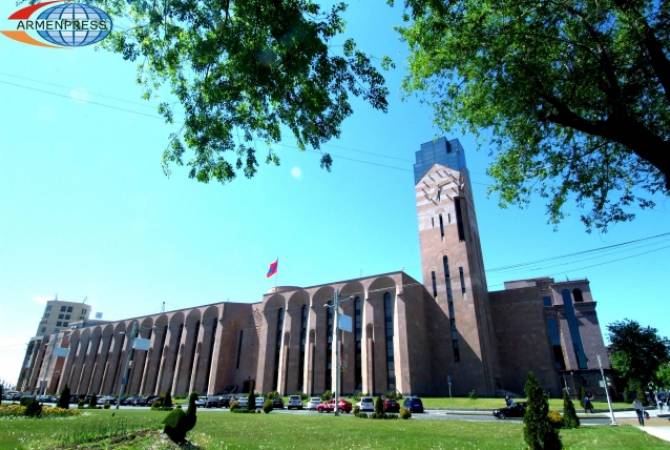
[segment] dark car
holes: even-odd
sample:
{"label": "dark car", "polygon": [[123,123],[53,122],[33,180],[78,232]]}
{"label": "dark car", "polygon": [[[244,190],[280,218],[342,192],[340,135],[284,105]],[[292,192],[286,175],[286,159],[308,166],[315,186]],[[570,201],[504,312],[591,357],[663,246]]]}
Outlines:
{"label": "dark car", "polygon": [[138,395],[134,395],[134,396],[127,397],[122,403],[122,405],[139,406],[146,406],[146,401],[144,397]]}
{"label": "dark car", "polygon": [[383,411],[387,413],[399,413],[400,407],[399,403],[396,400],[388,398],[384,398],[383,401]]}
{"label": "dark car", "polygon": [[494,416],[499,419],[504,419],[508,418],[513,417],[519,418],[524,416],[525,411],[526,407],[526,403],[521,402],[519,403],[515,403],[508,407],[503,408],[493,411]]}
{"label": "dark car", "polygon": [[282,397],[278,396],[275,396],[272,400],[272,405],[273,409],[284,409],[284,405]]}
{"label": "dark car", "polygon": [[403,403],[403,407],[408,410],[412,413],[423,413],[424,409],[422,401],[418,396],[409,396],[404,399]]}

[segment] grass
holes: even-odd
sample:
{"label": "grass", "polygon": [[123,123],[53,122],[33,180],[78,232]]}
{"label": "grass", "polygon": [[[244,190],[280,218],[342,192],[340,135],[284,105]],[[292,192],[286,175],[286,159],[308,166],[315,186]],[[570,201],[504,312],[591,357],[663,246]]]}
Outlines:
{"label": "grass", "polygon": [[[501,398],[481,398],[471,399],[467,397],[423,397],[422,400],[425,408],[430,409],[454,409],[458,410],[479,409],[497,409],[505,406],[505,401]],[[562,411],[563,407],[563,402],[562,398],[550,398],[549,403],[550,409]],[[613,402],[613,409],[630,409],[632,405],[622,402]],[[594,409],[608,410],[607,402],[601,402],[593,401]],[[572,400],[578,412],[580,411],[580,405],[578,400]],[[524,399],[515,399],[516,402],[524,401]]]}
{"label": "grass", "polygon": [[[522,424],[509,422],[476,422],[432,420],[391,420],[385,421],[361,420],[349,415],[337,418],[331,415],[297,416],[282,414],[237,415],[224,412],[207,411],[198,414],[198,424],[189,437],[193,443],[204,449],[285,449],[306,448],[333,449],[346,448],[385,449],[474,449],[517,450],[523,447]],[[64,444],[77,445],[77,435],[81,435],[80,443],[88,443],[83,448],[96,448],[137,450],[168,448],[157,439],[160,423],[166,412],[124,410],[114,411],[90,411],[80,417],[44,419],[0,419],[0,449],[33,449],[56,448]],[[590,450],[595,448],[608,449],[670,449],[670,445],[629,426],[616,427],[585,427],[575,430],[562,430],[561,435],[566,449]],[[130,441],[117,443],[105,436],[105,430],[117,430],[121,428],[138,437]],[[102,440],[97,442],[92,436],[96,430]],[[146,430],[154,430],[149,436]]]}

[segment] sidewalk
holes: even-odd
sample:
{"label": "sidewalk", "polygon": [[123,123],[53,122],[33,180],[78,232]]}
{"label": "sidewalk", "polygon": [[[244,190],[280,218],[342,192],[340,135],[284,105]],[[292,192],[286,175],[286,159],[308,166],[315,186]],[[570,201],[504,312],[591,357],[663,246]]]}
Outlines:
{"label": "sidewalk", "polygon": [[665,441],[670,442],[670,426],[647,426],[643,427],[638,425],[637,428],[649,434]]}

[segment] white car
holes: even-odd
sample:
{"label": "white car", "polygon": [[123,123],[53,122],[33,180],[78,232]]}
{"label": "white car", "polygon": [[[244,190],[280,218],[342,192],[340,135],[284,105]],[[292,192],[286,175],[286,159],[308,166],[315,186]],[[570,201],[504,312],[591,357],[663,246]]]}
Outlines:
{"label": "white car", "polygon": [[307,407],[308,410],[316,410],[318,405],[321,403],[321,398],[319,397],[311,397],[308,402]]}
{"label": "white car", "polygon": [[240,407],[246,409],[248,406],[248,396],[239,396],[237,399],[237,401]]}
{"label": "white car", "polygon": [[265,400],[263,396],[257,396],[255,399],[255,407],[258,409],[263,408],[263,407]]}
{"label": "white car", "polygon": [[303,409],[303,405],[302,400],[300,395],[290,395],[288,401],[287,409]]}
{"label": "white car", "polygon": [[372,397],[362,397],[360,401],[357,405],[358,407],[359,405],[359,409],[361,412],[374,411],[374,401]]}

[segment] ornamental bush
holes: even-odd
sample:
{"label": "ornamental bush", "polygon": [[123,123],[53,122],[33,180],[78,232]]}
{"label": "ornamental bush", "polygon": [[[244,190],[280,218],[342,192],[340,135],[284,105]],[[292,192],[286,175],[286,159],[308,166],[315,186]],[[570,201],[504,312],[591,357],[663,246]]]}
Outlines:
{"label": "ornamental bush", "polygon": [[469,393],[468,395],[470,399],[474,400],[477,399],[478,395],[476,391],[477,390],[473,388]]}
{"label": "ornamental bush", "polygon": [[525,386],[525,392],[527,400],[526,409],[523,420],[524,424],[524,438],[528,446],[532,450],[560,450],[562,446],[557,430],[552,425],[548,416],[549,412],[547,397],[534,374],[529,372]]}
{"label": "ornamental bush", "polygon": [[332,399],[333,395],[331,391],[330,390],[326,390],[321,396],[321,400],[324,401],[328,401]]}
{"label": "ornamental bush", "polygon": [[95,394],[93,394],[90,399],[88,404],[89,408],[94,409],[98,408],[97,407],[97,398]]}
{"label": "ornamental bush", "polygon": [[110,405],[111,406],[109,401],[108,400],[104,402],[103,408],[106,409],[110,409]]}
{"label": "ornamental bush", "polygon": [[255,411],[256,407],[255,405],[256,395],[254,391],[252,389],[249,394],[248,399],[247,409],[251,411]]}
{"label": "ornamental bush", "polygon": [[552,426],[556,429],[560,429],[564,427],[564,420],[560,413],[558,411],[554,410],[550,410],[548,414],[548,419]]}
{"label": "ornamental bush", "polygon": [[272,401],[271,399],[266,399],[263,404],[263,406],[262,408],[264,413],[268,414],[269,413],[273,410],[273,406]]}
{"label": "ornamental bush", "polygon": [[403,407],[402,408],[401,406],[399,415],[401,419],[410,419],[411,417],[411,412],[410,410]]}
{"label": "ornamental bush", "polygon": [[64,409],[69,409],[70,395],[70,390],[69,388],[66,384],[65,386],[61,392],[57,404],[58,407]]}
{"label": "ornamental bush", "polygon": [[364,412],[360,412],[355,416],[362,419],[366,419],[370,416]]}
{"label": "ornamental bush", "polygon": [[564,389],[563,396],[563,414],[564,428],[577,428],[581,425],[575,409],[574,405],[567,392]]}
{"label": "ornamental bush", "polygon": [[382,396],[378,396],[375,402],[375,414],[378,415],[382,415],[384,414],[383,401],[381,397]]}
{"label": "ornamental bush", "polygon": [[360,407],[358,405],[354,405],[352,411],[352,412],[354,415],[358,415],[360,412]]}
{"label": "ornamental bush", "polygon": [[42,413],[42,405],[34,398],[29,398],[25,403],[25,408],[24,415],[28,417],[40,417]]}

